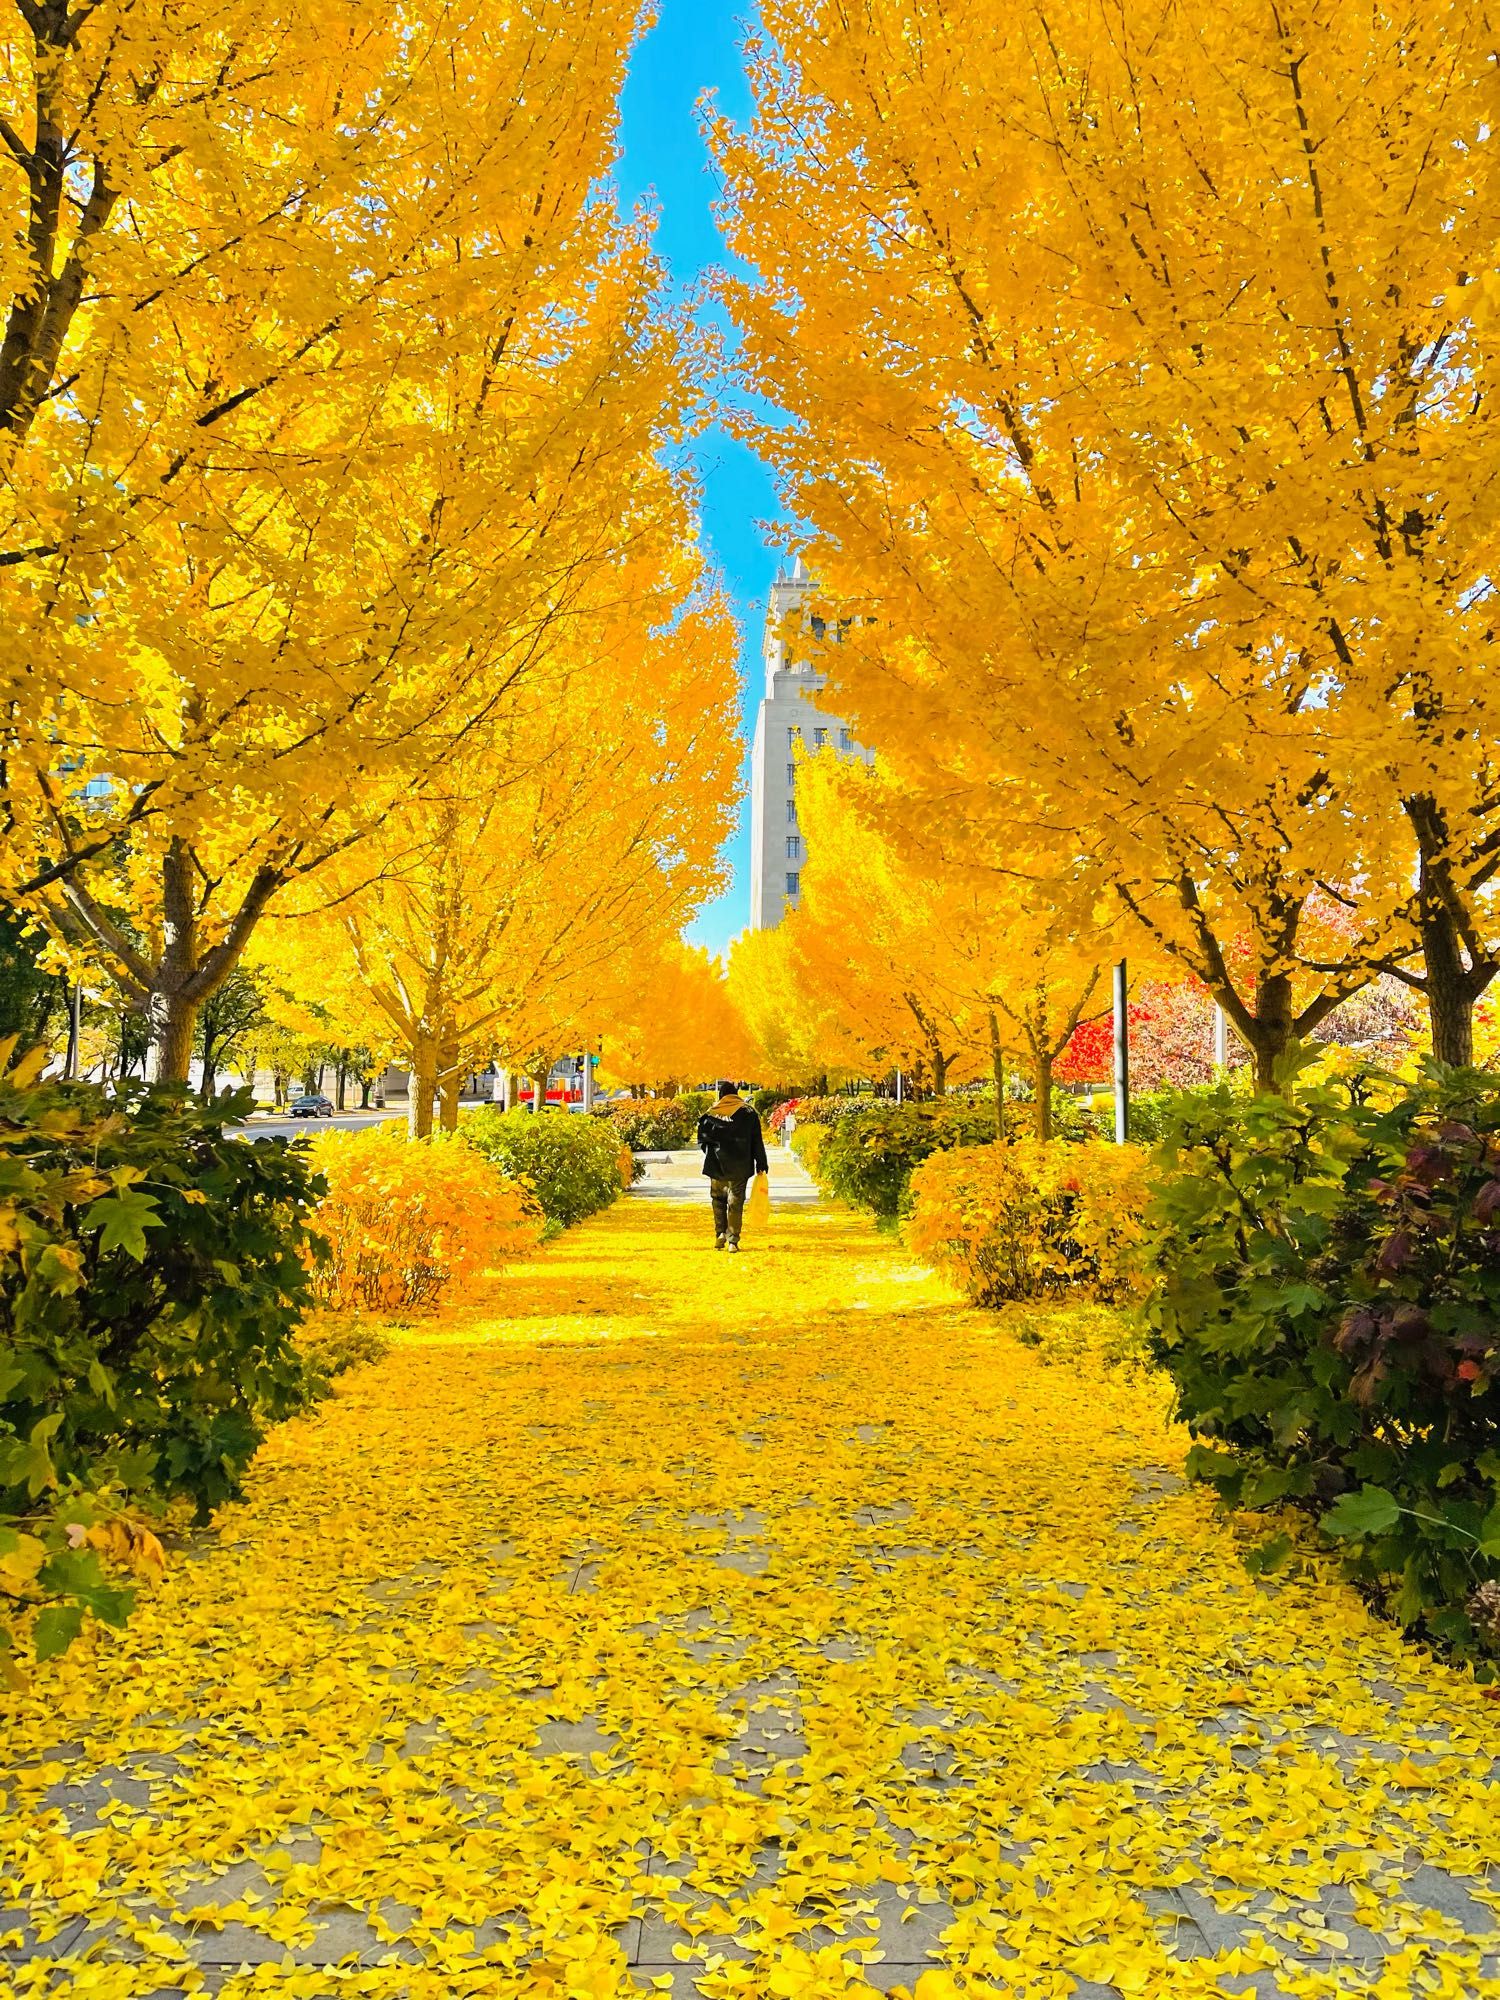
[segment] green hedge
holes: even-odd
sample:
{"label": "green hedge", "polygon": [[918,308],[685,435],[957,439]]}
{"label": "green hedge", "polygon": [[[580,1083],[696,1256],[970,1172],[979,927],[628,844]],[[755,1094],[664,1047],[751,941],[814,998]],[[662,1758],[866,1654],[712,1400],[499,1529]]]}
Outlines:
{"label": "green hedge", "polygon": [[505,1112],[486,1106],[467,1115],[460,1124],[460,1136],[509,1175],[528,1179],[549,1222],[565,1228],[610,1205],[622,1193],[621,1142],[607,1120],[566,1113]]}
{"label": "green hedge", "polygon": [[96,1552],[63,1536],[59,1507],[78,1525],[119,1510],[131,1496],[186,1497],[201,1520],[241,1491],[241,1477],[269,1424],[303,1405],[316,1386],[292,1338],[309,1296],[308,1263],[319,1251],[311,1226],[319,1185],[300,1146],[276,1138],[247,1143],[228,1129],[249,1114],[248,1091],[204,1105],[184,1091],[125,1084],[111,1098],[95,1085],[41,1081],[35,1055],[0,1077],[0,1551],[13,1587],[0,1584],[0,1610],[33,1627],[38,1653],[60,1652],[78,1630],[85,1610],[117,1622],[129,1598],[105,1575]]}
{"label": "green hedge", "polygon": [[878,1108],[890,1102],[866,1093],[856,1094],[807,1095],[782,1099],[771,1112],[768,1122],[777,1133],[783,1133],[788,1115],[794,1116],[798,1124],[811,1123],[825,1125]]}
{"label": "green hedge", "polygon": [[604,1116],[616,1135],[617,1143],[644,1152],[684,1150],[695,1145],[698,1119],[704,1106],[700,1093],[691,1098],[621,1100],[609,1107]]}
{"label": "green hedge", "polygon": [[819,1148],[815,1171],[819,1184],[836,1197],[887,1219],[902,1213],[913,1169],[933,1153],[949,1147],[991,1144],[996,1137],[993,1104],[961,1099],[943,1099],[898,1105],[873,1099],[855,1115],[843,1115],[828,1124]]}
{"label": "green hedge", "polygon": [[[1500,1653],[1500,1078],[1432,1066],[1414,1087],[1386,1079],[1291,1083],[1286,1097],[1242,1097],[1227,1086],[1180,1097],[1158,1156],[1159,1193],[1146,1218],[1156,1292],[1148,1310],[1153,1352],[1177,1382],[1181,1413],[1197,1439],[1188,1467],[1236,1508],[1291,1504],[1310,1513],[1339,1550],[1348,1574],[1405,1625],[1463,1653]],[[1275,1534],[1255,1559],[1269,1569],[1291,1554],[1289,1538]]]}

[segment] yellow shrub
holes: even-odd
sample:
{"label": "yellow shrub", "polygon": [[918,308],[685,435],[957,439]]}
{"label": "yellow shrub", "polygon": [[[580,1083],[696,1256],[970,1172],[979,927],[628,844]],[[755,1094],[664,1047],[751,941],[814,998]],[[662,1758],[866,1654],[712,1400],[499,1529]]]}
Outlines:
{"label": "yellow shrub", "polygon": [[311,1148],[314,1163],[328,1183],[313,1226],[329,1245],[330,1258],[314,1272],[315,1293],[327,1305],[389,1311],[432,1307],[447,1290],[456,1292],[504,1260],[530,1253],[541,1239],[544,1219],[533,1194],[453,1135],[439,1134],[426,1141],[411,1141],[398,1126],[384,1124],[359,1133],[329,1132],[315,1139]]}
{"label": "yellow shrub", "polygon": [[1138,1289],[1136,1270],[1146,1192],[1146,1152],[1140,1147],[1022,1140],[936,1152],[914,1170],[911,1180],[911,1210],[905,1233],[908,1246],[956,1279],[975,1301],[986,1304],[1065,1293],[1102,1301],[1132,1296]]}

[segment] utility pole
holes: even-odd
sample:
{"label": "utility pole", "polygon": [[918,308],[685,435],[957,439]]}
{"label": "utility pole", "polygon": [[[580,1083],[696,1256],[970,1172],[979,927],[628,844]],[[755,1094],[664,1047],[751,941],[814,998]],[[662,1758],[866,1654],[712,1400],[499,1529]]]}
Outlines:
{"label": "utility pole", "polygon": [[585,1115],[591,1113],[594,1105],[594,1058],[593,1053],[586,1044],[582,1058],[582,1109]]}
{"label": "utility pole", "polygon": [[1127,962],[1123,958],[1114,966],[1113,993],[1114,1084],[1115,1140],[1117,1144],[1127,1144],[1129,1136],[1129,1043]]}

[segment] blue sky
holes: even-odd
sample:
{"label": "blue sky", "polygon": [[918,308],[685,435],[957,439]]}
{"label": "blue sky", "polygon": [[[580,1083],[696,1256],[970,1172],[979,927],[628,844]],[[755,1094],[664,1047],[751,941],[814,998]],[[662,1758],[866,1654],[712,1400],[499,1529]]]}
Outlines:
{"label": "blue sky", "polygon": [[[717,91],[719,106],[738,123],[746,121],[751,106],[737,47],[750,11],[727,0],[658,0],[659,20],[634,54],[622,107],[622,158],[617,177],[625,204],[649,197],[660,211],[656,242],[679,294],[689,290],[703,270],[726,260],[711,212],[718,186],[695,120],[695,104],[705,88]],[[760,646],[764,602],[778,560],[756,527],[779,513],[768,472],[755,455],[716,428],[703,439],[697,452],[703,487],[704,533],[711,558],[722,573],[741,624],[748,782],[748,743],[762,682]],[[732,889],[703,911],[687,933],[691,940],[721,952],[749,920],[749,806],[747,797],[730,855],[736,874]]]}

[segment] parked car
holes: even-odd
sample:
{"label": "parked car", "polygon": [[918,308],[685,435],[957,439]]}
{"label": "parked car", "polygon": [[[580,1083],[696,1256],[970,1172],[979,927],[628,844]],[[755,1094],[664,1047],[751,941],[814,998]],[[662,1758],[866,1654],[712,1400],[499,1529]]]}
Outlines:
{"label": "parked car", "polygon": [[320,1094],[304,1094],[292,1100],[288,1107],[289,1114],[294,1117],[332,1117],[334,1110],[334,1106],[331,1100]]}

